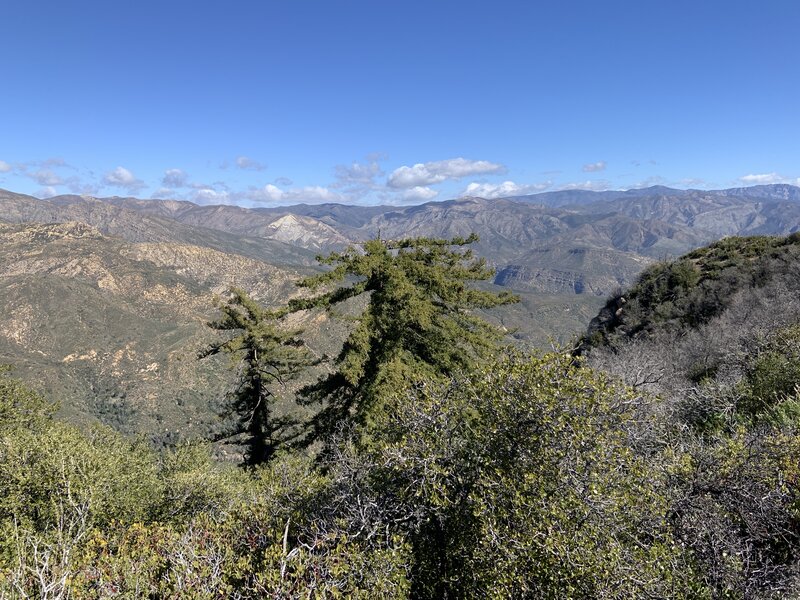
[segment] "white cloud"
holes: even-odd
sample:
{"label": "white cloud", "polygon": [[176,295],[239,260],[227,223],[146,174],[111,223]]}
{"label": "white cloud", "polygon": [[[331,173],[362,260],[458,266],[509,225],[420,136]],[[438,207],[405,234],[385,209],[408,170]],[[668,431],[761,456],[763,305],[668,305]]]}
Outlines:
{"label": "white cloud", "polygon": [[108,185],[123,188],[130,192],[135,192],[147,187],[145,183],[135,177],[133,173],[127,169],[121,166],[119,166],[112,171],[106,174],[103,181]]}
{"label": "white cloud", "polygon": [[599,162],[584,164],[582,168],[583,172],[597,172],[605,170],[608,164],[604,161],[597,161]]}
{"label": "white cloud", "polygon": [[779,173],[771,172],[773,173],[754,174],[750,174],[740,177],[739,181],[747,185],[754,185],[779,184],[781,183],[795,185],[800,185],[800,178],[788,178],[778,174]]}
{"label": "white cloud", "polygon": [[175,188],[186,187],[188,179],[188,174],[180,169],[175,168],[166,170],[162,179],[162,185],[167,188]]}
{"label": "white cloud", "polygon": [[249,200],[260,203],[306,203],[313,204],[342,201],[342,196],[326,187],[318,186],[309,186],[287,190],[284,190],[272,184],[268,184],[263,187],[251,189],[245,196]]}
{"label": "white cloud", "polygon": [[198,188],[192,195],[192,201],[201,204],[227,204],[231,203],[231,194],[227,191],[221,191],[211,188]]}
{"label": "white cloud", "polygon": [[606,180],[586,180],[588,181],[570,183],[559,187],[558,190],[576,190],[599,191],[605,191],[611,189],[611,183]]}
{"label": "white cloud", "polygon": [[252,190],[249,195],[250,199],[257,202],[274,202],[276,203],[281,201],[284,196],[284,191],[278,187],[272,184],[268,184],[261,188]]}
{"label": "white cloud", "polygon": [[415,186],[415,187],[405,190],[399,195],[403,202],[425,201],[429,201],[436,197],[439,193],[439,192],[428,187],[422,186]]}
{"label": "white cloud", "polygon": [[49,187],[63,184],[63,180],[59,175],[48,169],[42,169],[31,174],[30,177],[36,181],[40,185]]}
{"label": "white cloud", "polygon": [[338,185],[372,185],[376,176],[384,175],[377,161],[372,161],[366,164],[354,162],[350,165],[336,165],[335,170],[335,176],[338,181]]}
{"label": "white cloud", "polygon": [[33,195],[41,199],[48,198],[58,195],[58,193],[56,189],[50,186],[47,186],[35,192]]}
{"label": "white cloud", "polygon": [[245,170],[262,171],[266,169],[267,165],[261,163],[246,156],[240,156],[236,158],[235,163],[238,168]]}
{"label": "white cloud", "polygon": [[5,173],[9,172],[13,169],[12,168],[10,164],[2,160],[0,160],[0,173]]}
{"label": "white cloud", "polygon": [[477,161],[460,158],[456,158],[447,160],[416,164],[412,166],[403,166],[396,169],[389,175],[388,186],[395,188],[410,188],[439,183],[449,179],[457,179],[468,176],[482,174],[502,173],[506,170],[503,165],[486,161]]}
{"label": "white cloud", "polygon": [[650,187],[657,186],[661,185],[662,186],[668,185],[669,182],[664,178],[658,175],[654,175],[647,178],[633,185],[630,189],[644,189]]}
{"label": "white cloud", "polygon": [[325,187],[319,186],[308,186],[303,188],[290,191],[289,196],[294,200],[311,203],[336,202],[342,199],[340,195]]}
{"label": "white cloud", "polygon": [[519,196],[532,194],[543,191],[552,186],[552,182],[546,182],[535,184],[518,184],[512,181],[506,181],[496,184],[471,182],[461,194],[465,196],[475,196],[489,199],[512,196]]}
{"label": "white cloud", "polygon": [[770,184],[782,182],[783,178],[776,173],[752,174],[746,175],[739,178],[740,181],[747,184]]}

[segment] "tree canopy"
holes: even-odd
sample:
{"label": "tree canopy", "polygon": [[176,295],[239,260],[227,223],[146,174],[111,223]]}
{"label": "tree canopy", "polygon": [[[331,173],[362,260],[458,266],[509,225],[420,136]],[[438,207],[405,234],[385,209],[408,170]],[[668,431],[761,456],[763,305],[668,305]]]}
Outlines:
{"label": "tree canopy", "polygon": [[328,309],[348,299],[368,293],[368,303],[336,359],[334,371],[300,391],[306,402],[326,402],[315,418],[308,441],[327,438],[345,419],[358,426],[368,425],[382,398],[401,389],[420,377],[446,376],[471,367],[478,360],[494,353],[505,332],[472,313],[469,309],[488,308],[518,301],[517,297],[507,292],[497,293],[471,288],[470,282],[490,279],[494,271],[481,259],[475,258],[470,250],[460,249],[478,240],[474,234],[466,238],[439,239],[417,238],[391,241],[378,238],[365,242],[361,248],[352,247],[317,259],[323,264],[332,266],[332,270],[301,280],[299,286],[315,290],[337,283],[345,283],[309,298],[295,299],[288,304],[291,311],[319,308]]}
{"label": "tree canopy", "polygon": [[277,418],[272,412],[272,403],[274,397],[273,384],[282,384],[312,362],[311,355],[297,336],[300,332],[296,330],[287,330],[278,326],[278,319],[286,314],[285,310],[267,310],[240,289],[233,289],[227,302],[220,307],[221,316],[209,325],[217,330],[237,332],[233,337],[210,346],[203,354],[208,355],[224,351],[241,359],[241,368],[238,386],[233,395],[231,408],[236,420],[232,432],[225,432],[228,437],[243,433],[247,435],[247,449],[246,462],[251,465],[265,462],[281,444],[286,442],[292,435],[291,428],[296,424],[293,419],[286,417]]}

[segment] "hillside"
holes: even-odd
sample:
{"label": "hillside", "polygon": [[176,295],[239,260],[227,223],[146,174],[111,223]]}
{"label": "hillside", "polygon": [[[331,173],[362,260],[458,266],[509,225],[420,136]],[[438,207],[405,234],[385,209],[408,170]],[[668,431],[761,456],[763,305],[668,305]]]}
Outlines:
{"label": "hillside", "polygon": [[46,225],[0,225],[0,303],[5,308],[0,323],[0,362],[15,365],[17,374],[34,383],[50,397],[59,399],[63,413],[73,420],[99,419],[123,431],[145,433],[160,439],[170,439],[177,434],[205,434],[213,424],[215,407],[230,386],[233,378],[226,360],[196,360],[197,351],[214,338],[204,323],[215,313],[213,298],[234,284],[248,289],[264,303],[278,303],[296,292],[293,283],[299,274],[249,258],[202,247],[171,243],[133,243],[104,235],[82,222]]}
{"label": "hillside", "polygon": [[679,259],[654,265],[643,272],[633,286],[610,297],[605,306],[589,326],[585,342],[589,346],[615,346],[629,340],[657,337],[662,334],[679,335],[687,329],[705,325],[724,314],[744,295],[751,293],[756,295],[776,286],[794,289],[800,281],[800,234],[796,233],[786,237],[760,237],[728,238],[687,254]]}
{"label": "hillside", "polygon": [[314,253],[301,247],[263,238],[234,234],[219,229],[184,224],[169,217],[164,210],[157,214],[148,214],[117,205],[113,202],[84,196],[60,196],[47,200],[42,200],[21,194],[0,190],[0,219],[10,223],[48,223],[81,222],[92,226],[102,233],[124,239],[130,242],[163,242],[195,245],[244,256],[278,265],[312,265]]}
{"label": "hillside", "polygon": [[[60,196],[46,200],[0,191],[0,254],[4,259],[0,282],[0,300],[7,308],[1,324],[0,361],[17,365],[18,373],[53,396],[60,390],[64,413],[75,419],[99,418],[125,431],[143,430],[168,439],[175,430],[207,431],[214,428],[212,403],[220,401],[232,380],[226,364],[194,361],[193,355],[211,335],[202,325],[214,312],[212,296],[235,284],[265,303],[279,304],[296,291],[291,282],[314,271],[313,255],[380,234],[384,238],[415,236],[444,237],[480,233],[474,250],[497,269],[491,290],[512,289],[523,301],[480,314],[507,329],[522,346],[546,347],[551,339],[563,343],[583,328],[611,293],[633,284],[639,273],[660,259],[680,254],[731,233],[789,233],[800,226],[798,189],[788,185],[759,187],[705,192],[658,187],[624,192],[557,192],[513,199],[468,198],[403,207],[321,205],[249,209],[232,206],[199,206],[186,201]],[[302,324],[318,353],[336,353],[347,325],[325,320]],[[632,300],[623,312],[628,330],[646,330],[650,324],[632,324]],[[615,313],[619,307],[608,305],[602,314]]]}
{"label": "hillside", "polygon": [[667,447],[666,456],[677,460],[667,479],[674,495],[671,518],[676,537],[689,547],[707,582],[717,589],[717,597],[758,598],[795,597],[800,584],[798,501],[797,458],[800,423],[800,233],[785,237],[732,237],[647,269],[632,287],[613,296],[591,324],[580,350],[587,365],[621,379],[636,392],[646,424],[631,434],[641,452],[651,455]]}
{"label": "hillside", "polygon": [[119,198],[96,199],[78,196],[59,196],[43,202],[9,193],[0,194],[0,220],[48,222],[75,220],[86,222],[107,233],[135,241],[179,241],[242,254],[277,264],[310,264],[311,253],[342,249],[346,245],[380,235],[386,238],[420,235],[440,237],[478,233],[482,239],[475,249],[490,260],[499,273],[496,283],[523,292],[606,295],[619,286],[629,285],[642,268],[654,260],[679,255],[727,235],[786,235],[800,228],[800,188],[784,184],[708,191],[677,190],[661,186],[623,191],[594,192],[578,190],[553,192],[503,199],[466,198],[404,207],[383,206],[305,205],[248,209],[234,206],[200,206],[184,201]]}

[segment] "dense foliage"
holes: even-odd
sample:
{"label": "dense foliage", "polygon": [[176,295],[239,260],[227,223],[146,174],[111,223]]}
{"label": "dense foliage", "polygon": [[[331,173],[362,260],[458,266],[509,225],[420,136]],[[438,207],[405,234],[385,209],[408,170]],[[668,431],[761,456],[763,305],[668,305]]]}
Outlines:
{"label": "dense foliage", "polygon": [[487,308],[518,301],[517,297],[505,292],[498,294],[474,289],[468,283],[490,278],[493,273],[482,259],[475,259],[470,250],[460,251],[461,247],[477,241],[477,236],[447,240],[419,238],[392,241],[373,239],[356,248],[318,258],[322,263],[333,267],[329,271],[303,280],[298,285],[313,290],[349,279],[348,285],[333,288],[313,297],[292,300],[290,310],[330,308],[350,298],[368,294],[368,303],[338,355],[332,372],[300,392],[306,402],[324,404],[316,416],[308,441],[326,441],[345,422],[366,425],[383,411],[381,401],[389,392],[394,392],[423,377],[446,377],[460,370],[468,370],[481,358],[489,357],[498,350],[497,342],[505,333],[472,313],[468,309]]}
{"label": "dense foliage", "polygon": [[773,279],[786,280],[795,275],[800,261],[800,232],[786,237],[757,236],[745,238],[730,237],[692,252],[677,260],[659,263],[644,271],[630,290],[614,294],[591,326],[582,344],[584,351],[593,346],[613,345],[620,339],[637,338],[664,331],[677,331],[703,324],[722,313],[738,293],[747,289],[761,287]]}
{"label": "dense foliage", "polygon": [[[593,367],[615,374],[638,391],[661,399],[652,408],[660,428],[640,433],[643,444],[651,445],[666,438],[678,465],[669,472],[670,485],[676,498],[672,518],[677,535],[688,543],[707,584],[719,597],[788,597],[797,592],[800,573],[800,492],[796,473],[800,428],[800,238],[794,235],[787,238],[730,238],[646,273],[631,298],[656,287],[655,282],[666,273],[690,273],[687,264],[692,261],[694,271],[665,288],[673,299],[638,305],[636,322],[648,324],[635,332],[624,327],[633,322],[624,304],[619,327],[606,329],[605,344],[590,351],[587,359]],[[678,284],[694,278],[695,287]]]}
{"label": "dense foliage", "polygon": [[[212,460],[210,446],[200,443],[158,451],[100,426],[82,430],[54,419],[54,407],[4,373],[0,377],[0,597],[67,598],[692,598],[784,598],[800,593],[800,282],[792,241],[747,239],[662,267],[659,275],[629,298],[645,298],[643,289],[660,290],[661,302],[639,304],[641,322],[665,324],[641,329],[639,340],[623,335],[577,359],[565,353],[532,355],[496,347],[496,331],[470,317],[465,307],[509,300],[474,293],[463,283],[486,272],[484,266],[451,249],[454,240],[375,244],[329,258],[334,271],[303,282],[311,286],[345,279],[346,285],[269,312],[240,292],[233,295],[217,325],[230,336],[217,347],[242,359],[243,404],[233,414],[239,424],[270,402],[273,389],[253,388],[252,379],[272,371],[276,381],[292,374],[306,359],[294,332],[279,323],[286,311],[328,306],[369,291],[369,303],[328,376],[309,388],[331,394],[336,381],[353,401],[324,439],[325,453],[278,443],[246,469]],[[727,263],[726,252],[763,267],[760,282],[723,293],[713,316],[690,314],[715,287],[711,263]],[[259,428],[246,431],[272,444],[275,421],[267,411]],[[674,299],[667,321],[654,314],[667,296]],[[463,278],[434,282],[443,264]]]}
{"label": "dense foliage", "polygon": [[692,593],[693,580],[677,575],[692,567],[673,540],[659,483],[629,446],[626,428],[634,417],[626,391],[556,355],[535,359],[514,355],[446,384],[432,381],[409,394],[392,396],[367,451],[342,441],[322,472],[301,456],[279,455],[265,467],[249,472],[214,464],[202,448],[187,446],[162,457],[103,428],[85,433],[48,419],[4,428],[2,463],[5,501],[0,512],[6,540],[2,549],[3,586],[36,596],[90,598],[118,595],[122,597],[331,597],[505,597],[518,593],[546,597],[633,597],[667,593],[676,597]]}
{"label": "dense foliage", "polygon": [[254,465],[266,462],[281,445],[291,440],[297,433],[297,420],[287,416],[276,416],[272,409],[275,392],[274,387],[283,384],[313,362],[309,352],[298,337],[299,331],[283,329],[276,321],[287,311],[265,309],[242,290],[233,289],[227,301],[220,308],[221,316],[209,324],[212,328],[225,332],[232,332],[228,338],[205,349],[201,356],[205,357],[220,352],[229,353],[240,362],[239,383],[224,411],[233,415],[233,422],[217,438],[231,437],[244,434],[247,449],[245,457],[247,464]]}

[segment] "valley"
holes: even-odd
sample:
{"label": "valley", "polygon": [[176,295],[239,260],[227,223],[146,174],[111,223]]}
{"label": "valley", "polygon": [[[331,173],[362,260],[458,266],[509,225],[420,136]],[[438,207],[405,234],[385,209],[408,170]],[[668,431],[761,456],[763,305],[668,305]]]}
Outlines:
{"label": "valley", "polygon": [[[0,301],[5,308],[0,325],[0,362],[14,365],[16,372],[50,397],[60,398],[62,415],[78,423],[99,420],[127,433],[145,433],[159,445],[183,438],[206,437],[221,426],[217,415],[235,375],[227,358],[196,359],[215,334],[205,324],[216,315],[215,300],[232,287],[241,287],[266,306],[277,306],[301,292],[293,283],[319,270],[313,255],[342,249],[379,235],[383,238],[481,236],[473,250],[495,269],[494,281],[480,284],[485,290],[509,290],[521,296],[520,303],[478,313],[509,331],[514,342],[525,347],[547,347],[552,343],[566,344],[583,330],[613,291],[630,285],[645,267],[728,235],[789,234],[800,226],[800,189],[790,186],[764,186],[707,192],[656,188],[618,192],[558,192],[503,199],[468,198],[410,206],[301,205],[250,209],[234,206],[203,206],[184,201],[60,196],[44,200],[0,190]],[[323,316],[299,317],[308,344],[319,355],[336,353],[348,326]]]}

